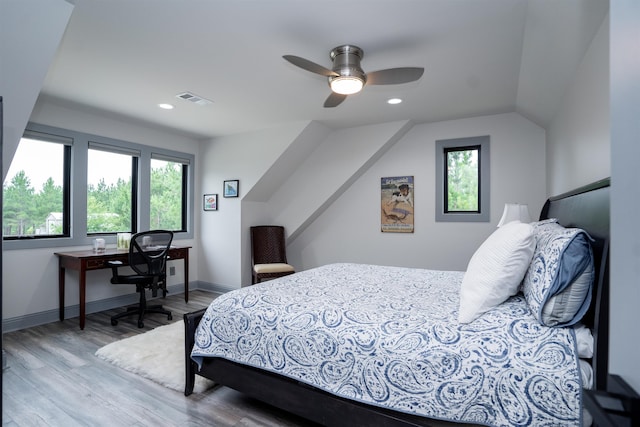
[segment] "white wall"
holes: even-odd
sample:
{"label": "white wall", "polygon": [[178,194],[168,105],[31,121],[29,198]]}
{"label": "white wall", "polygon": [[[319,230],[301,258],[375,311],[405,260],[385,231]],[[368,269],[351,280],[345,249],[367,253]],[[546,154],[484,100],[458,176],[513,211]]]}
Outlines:
{"label": "white wall", "polygon": [[[220,193],[218,211],[201,213],[201,257],[198,275],[200,281],[225,289],[234,289],[250,282],[249,226],[261,223],[283,224],[289,233],[288,260],[299,270],[337,261],[351,261],[462,270],[479,244],[494,230],[506,202],[529,203],[535,217],[546,198],[544,130],[516,113],[506,114],[414,126],[407,122],[398,122],[327,132],[308,131],[315,126],[307,123],[218,139],[202,144],[199,162],[203,193]],[[435,140],[490,134],[492,160],[491,223],[435,223]],[[411,235],[381,234],[380,229],[380,177],[414,174],[416,189],[416,232]],[[278,173],[279,186],[272,188],[261,181],[274,165],[297,145],[313,148],[305,138],[318,139],[317,147],[298,163],[287,162],[288,176]],[[227,199],[220,197],[224,179],[240,179],[240,198]],[[284,209],[289,215],[296,209],[303,212],[292,218],[281,213]]]}
{"label": "white wall", "polygon": [[617,0],[611,2],[611,30],[610,49],[611,71],[611,137],[612,183],[611,204],[612,238],[611,283],[611,311],[610,372],[620,374],[636,391],[640,392],[640,330],[637,326],[640,301],[640,235],[638,231],[638,213],[640,209],[640,12],[640,3],[636,0]]}
{"label": "white wall", "polygon": [[326,137],[309,156],[301,162],[298,166],[274,193],[268,203],[274,223],[286,225],[289,235],[296,235],[323,210],[323,206],[332,203],[338,193],[350,184],[391,146],[404,136],[411,127],[411,123],[407,121],[400,121],[362,126],[332,131]]}
{"label": "white wall", "polygon": [[611,175],[610,155],[609,86],[609,20],[607,16],[602,24],[580,65],[549,128],[547,139],[547,147],[548,195],[556,195],[607,177]]}
{"label": "white wall", "polygon": [[[545,166],[545,137],[544,130],[516,113],[416,125],[378,160],[323,213],[288,246],[288,260],[299,268],[306,269],[333,262],[356,262],[438,269],[464,270],[473,252],[495,228],[506,202],[529,203],[533,217],[537,215],[546,197]],[[491,223],[435,223],[435,140],[474,136],[491,135]],[[380,228],[380,177],[414,175],[415,230],[413,234],[381,233]]]}
{"label": "white wall", "polygon": [[[206,162],[207,168],[203,170],[203,182],[216,182],[221,186],[224,179],[240,179],[240,197],[236,199],[221,199],[218,213],[206,212],[202,215],[202,234],[219,236],[221,240],[209,241],[205,238],[202,243],[207,260],[201,264],[200,279],[219,288],[232,289],[251,283],[249,226],[266,223],[284,225],[289,236],[296,235],[334,200],[342,188],[347,186],[411,127],[408,120],[333,131],[315,122],[305,123],[213,140],[210,144],[203,144],[202,162]],[[237,163],[228,161],[237,157]]]}
{"label": "white wall", "polygon": [[[217,211],[200,211],[201,227],[198,233],[202,257],[199,264],[198,276],[201,281],[223,288],[238,288],[242,282],[242,255],[243,251],[242,200],[245,195],[268,170],[305,129],[309,122],[298,122],[290,125],[261,131],[220,138],[202,143],[198,160],[199,184],[202,194],[217,193],[219,197],[219,206]],[[239,179],[239,198],[223,198],[223,180]],[[247,209],[259,210],[263,203],[258,202],[248,205]]]}

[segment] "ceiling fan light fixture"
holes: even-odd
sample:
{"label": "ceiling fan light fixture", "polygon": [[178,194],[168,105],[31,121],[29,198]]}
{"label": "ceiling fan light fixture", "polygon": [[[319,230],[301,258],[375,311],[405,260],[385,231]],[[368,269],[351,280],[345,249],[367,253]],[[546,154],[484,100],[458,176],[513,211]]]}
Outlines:
{"label": "ceiling fan light fixture", "polygon": [[339,94],[345,95],[349,95],[357,93],[362,90],[364,84],[364,80],[356,76],[339,76],[335,77],[330,77],[330,86],[332,91]]}
{"label": "ceiling fan light fixture", "polygon": [[333,65],[330,69],[301,57],[293,55],[284,55],[283,58],[295,66],[328,78],[328,83],[332,92],[325,101],[324,108],[331,108],[340,104],[350,95],[360,92],[365,85],[386,85],[408,83],[418,80],[424,72],[424,68],[412,67],[389,68],[375,71],[368,74],[361,68],[360,63],[364,53],[362,49],[356,46],[345,44],[332,49],[330,55]]}

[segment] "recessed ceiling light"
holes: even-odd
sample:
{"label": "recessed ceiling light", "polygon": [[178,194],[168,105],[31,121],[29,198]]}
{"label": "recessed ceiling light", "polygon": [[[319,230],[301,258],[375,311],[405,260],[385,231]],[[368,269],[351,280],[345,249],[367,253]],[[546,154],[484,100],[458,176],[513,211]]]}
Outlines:
{"label": "recessed ceiling light", "polygon": [[392,98],[388,100],[387,103],[393,105],[398,104],[402,102],[402,99],[398,98]]}
{"label": "recessed ceiling light", "polygon": [[161,103],[157,105],[159,106],[158,107],[166,110],[170,110],[174,108],[175,107],[171,104],[165,103]]}

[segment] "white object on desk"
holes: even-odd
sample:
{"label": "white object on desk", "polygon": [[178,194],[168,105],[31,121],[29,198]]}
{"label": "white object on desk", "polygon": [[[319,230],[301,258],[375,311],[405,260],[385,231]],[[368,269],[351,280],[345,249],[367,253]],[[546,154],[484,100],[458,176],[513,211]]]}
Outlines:
{"label": "white object on desk", "polygon": [[95,238],[93,244],[93,248],[94,252],[101,252],[105,251],[106,247],[106,244],[105,239],[101,238]]}

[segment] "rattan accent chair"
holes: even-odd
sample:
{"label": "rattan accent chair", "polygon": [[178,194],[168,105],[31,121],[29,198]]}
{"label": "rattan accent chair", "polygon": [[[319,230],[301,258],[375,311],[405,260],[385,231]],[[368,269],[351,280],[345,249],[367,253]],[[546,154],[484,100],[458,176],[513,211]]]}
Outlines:
{"label": "rattan accent chair", "polygon": [[272,279],[295,273],[294,267],[287,263],[285,240],[285,230],[283,226],[268,225],[250,226],[252,257],[252,284],[260,283],[264,280]]}

